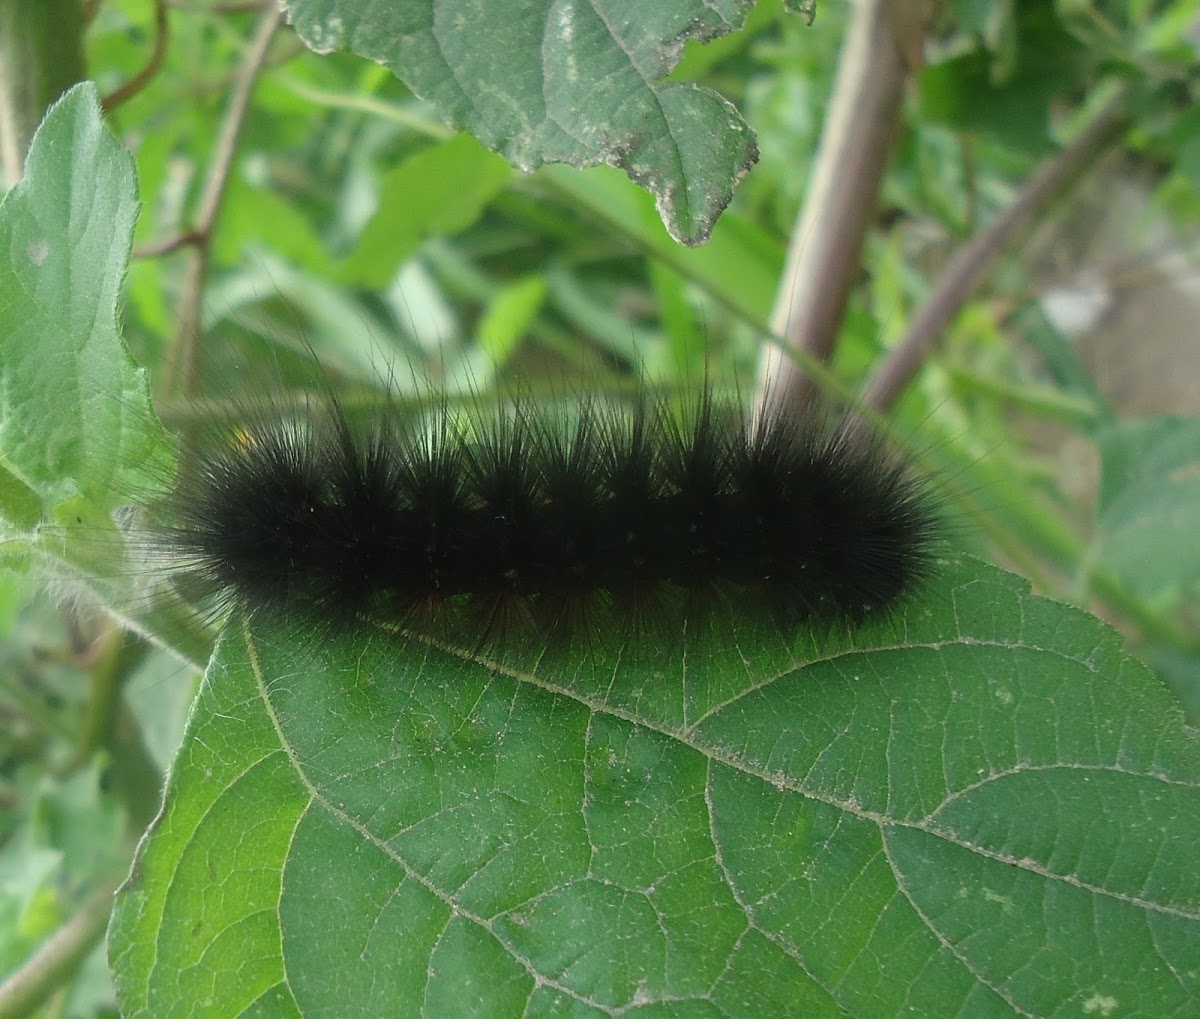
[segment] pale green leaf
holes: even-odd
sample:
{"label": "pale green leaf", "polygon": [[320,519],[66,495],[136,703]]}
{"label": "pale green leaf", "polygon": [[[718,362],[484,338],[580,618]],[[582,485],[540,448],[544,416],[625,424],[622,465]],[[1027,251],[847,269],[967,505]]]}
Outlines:
{"label": "pale green leaf", "polygon": [[[102,124],[95,87],[85,83],[70,90],[48,113],[33,140],[22,179],[0,204],[0,311],[0,461],[7,470],[1,486],[7,490],[16,479],[39,497],[45,510],[80,494],[101,507],[111,507],[120,496],[146,490],[164,478],[172,449],[150,409],[145,372],[136,366],[116,327],[116,307],[127,264],[139,205],[131,157]],[[0,509],[19,498],[15,495],[0,497]]]}
{"label": "pale green leaf", "polygon": [[461,135],[417,153],[391,170],[381,182],[380,206],[365,229],[351,257],[341,269],[342,278],[381,289],[391,281],[398,267],[430,236],[457,234],[476,221],[489,201],[503,188],[513,172],[506,164],[468,135]]}

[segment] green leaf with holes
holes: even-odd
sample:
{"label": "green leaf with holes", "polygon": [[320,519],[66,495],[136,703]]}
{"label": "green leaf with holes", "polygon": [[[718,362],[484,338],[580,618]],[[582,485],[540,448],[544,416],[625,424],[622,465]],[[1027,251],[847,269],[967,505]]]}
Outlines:
{"label": "green leaf with holes", "polygon": [[158,819],[145,840],[114,913],[109,949],[124,1015],[398,1015],[947,1016],[1070,1015],[1193,1016],[1200,1007],[1200,881],[1193,858],[1200,831],[1200,744],[1166,689],[1121,650],[1116,633],[1081,611],[1031,595],[1021,579],[968,559],[950,562],[904,615],[857,630],[783,642],[743,633],[702,657],[598,648],[589,657],[482,663],[437,648],[399,647],[382,637],[315,641],[303,634],[231,629],[212,662]]}
{"label": "green leaf with holes", "polygon": [[752,0],[620,0],[609,3],[448,0],[402,0],[386,4],[347,0],[284,0],[294,29],[308,46],[320,53],[346,49],[387,66],[455,128],[465,130],[526,172],[552,161],[583,167],[606,162],[619,167],[655,196],[659,212],[671,235],[685,244],[702,243],[758,155],[752,132],[733,105],[716,93],[693,83],[666,81],[689,40],[707,40],[740,29]]}

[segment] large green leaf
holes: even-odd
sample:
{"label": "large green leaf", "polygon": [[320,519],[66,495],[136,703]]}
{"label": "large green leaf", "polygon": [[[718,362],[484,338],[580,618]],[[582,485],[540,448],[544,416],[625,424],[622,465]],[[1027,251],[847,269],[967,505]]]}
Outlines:
{"label": "large green leaf", "polygon": [[574,0],[489,0],[396,0],[387,4],[357,0],[284,0],[293,25],[300,38],[318,53],[346,49],[387,66],[454,127],[466,130],[525,171],[551,161],[587,166],[605,162],[620,167],[655,196],[661,217],[674,238],[690,245],[703,242],[758,155],[752,133],[735,108],[718,94],[691,83],[664,80],[681,58],[684,41],[709,39],[740,29],[751,0],[613,0],[580,4]]}
{"label": "large green leaf", "polygon": [[740,636],[724,654],[563,660],[533,671],[375,639],[314,642],[299,634],[229,631],[211,664],[158,820],[144,841],[110,927],[110,959],[126,1016],[380,1014],[775,1016],[1195,1015],[1200,1004],[1200,886],[1193,860],[1200,829],[1200,746],[1162,685],[1121,651],[1116,633],[1083,612],[1031,595],[1022,580],[971,560],[954,561],[902,617],[845,635],[800,638],[792,650]]}

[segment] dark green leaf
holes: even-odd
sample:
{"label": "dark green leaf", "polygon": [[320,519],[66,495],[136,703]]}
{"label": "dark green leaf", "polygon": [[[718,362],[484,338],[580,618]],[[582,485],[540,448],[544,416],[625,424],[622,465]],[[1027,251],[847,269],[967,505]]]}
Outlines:
{"label": "dark green leaf", "polygon": [[1005,147],[1029,153],[1044,153],[1051,148],[1049,129],[1052,103],[1078,86],[1088,65],[1089,55],[1061,24],[1052,4],[1017,5],[1016,28],[1003,24],[1004,51],[995,52],[982,48],[930,64],[919,75],[921,120],[944,123],[958,130],[987,135]]}
{"label": "dark green leaf", "polygon": [[663,80],[680,59],[685,40],[713,38],[741,28],[749,0],[621,2],[606,6],[566,3],[533,5],[517,0],[491,2],[407,0],[389,4],[364,4],[355,0],[285,0],[299,37],[318,53],[346,49],[390,67],[415,93],[431,102],[448,124],[471,133],[520,168],[529,171],[546,162],[563,162],[582,167],[604,162],[619,166],[655,196],[660,215],[674,238],[689,245],[703,242],[757,155],[752,133],[735,108],[718,94],[697,85]]}

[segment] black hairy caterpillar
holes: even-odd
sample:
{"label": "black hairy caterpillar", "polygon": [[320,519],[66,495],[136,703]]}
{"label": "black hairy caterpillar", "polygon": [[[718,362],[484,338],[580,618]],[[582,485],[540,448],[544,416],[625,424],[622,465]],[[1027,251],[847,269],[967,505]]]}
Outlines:
{"label": "black hairy caterpillar", "polygon": [[362,422],[332,396],[315,412],[272,417],[262,414],[195,451],[185,464],[151,537],[157,560],[199,585],[219,612],[240,607],[250,617],[299,618],[311,628],[353,628],[370,621],[477,650],[488,644],[536,641],[541,647],[565,646],[611,628],[644,635],[656,645],[705,630],[717,618],[767,623],[784,631],[858,621],[892,611],[930,574],[941,528],[929,486],[877,441],[819,414],[767,413],[747,430],[737,409],[705,392],[681,409],[664,398],[643,397],[628,408],[588,399],[569,417],[537,410],[525,399],[489,412],[478,406],[459,417],[443,402],[424,426],[415,426],[386,404]]}

